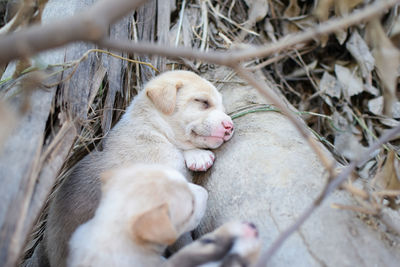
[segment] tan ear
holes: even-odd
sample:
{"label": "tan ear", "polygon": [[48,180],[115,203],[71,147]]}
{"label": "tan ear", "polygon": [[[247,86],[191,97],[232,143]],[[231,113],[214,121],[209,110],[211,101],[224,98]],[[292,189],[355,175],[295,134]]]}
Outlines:
{"label": "tan ear", "polygon": [[154,243],[158,244],[169,245],[175,242],[178,237],[178,235],[175,229],[170,220],[168,204],[164,202],[164,204],[145,212],[134,219],[132,229],[133,227],[133,234],[139,239],[143,241]]}
{"label": "tan ear", "polygon": [[146,88],[146,92],[147,96],[151,99],[155,106],[164,113],[168,115],[172,114],[175,108],[176,100],[177,90],[183,86],[182,82],[178,82],[173,84],[166,82],[165,83],[159,82],[160,83],[150,84],[150,87]]}

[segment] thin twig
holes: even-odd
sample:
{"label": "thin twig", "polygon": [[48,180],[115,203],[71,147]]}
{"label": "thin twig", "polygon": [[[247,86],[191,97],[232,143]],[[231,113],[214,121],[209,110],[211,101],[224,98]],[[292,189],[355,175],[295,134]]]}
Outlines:
{"label": "thin twig", "polygon": [[330,205],[332,208],[337,209],[348,210],[365,214],[372,215],[378,215],[380,210],[370,209],[363,207],[351,205],[345,205],[338,203],[334,203]]}
{"label": "thin twig", "polygon": [[131,59],[117,55],[108,51],[107,51],[100,49],[90,49],[84,53],[82,57],[78,59],[71,62],[68,62],[64,64],[70,67],[73,67],[72,71],[63,80],[47,85],[43,85],[47,88],[51,88],[57,86],[57,85],[65,82],[72,78],[73,75],[76,71],[80,63],[87,59],[89,54],[93,52],[97,52],[106,54],[119,59],[138,64],[145,65],[151,68],[157,72],[159,72],[160,71],[156,68],[150,63]]}
{"label": "thin twig", "polygon": [[359,164],[361,164],[370,159],[372,152],[376,150],[381,147],[381,146],[399,133],[400,133],[400,125],[387,132],[375,143],[367,150],[367,152],[360,155],[359,159],[353,161],[347,166],[343,170],[336,178],[331,180],[326,186],[320,195],[300,216],[292,225],[283,232],[277,238],[266,252],[262,254],[258,262],[255,267],[264,267],[274,254],[282,245],[286,239],[292,235],[307,219],[313,212],[316,208],[320,206],[323,201],[329,195],[343,183]]}

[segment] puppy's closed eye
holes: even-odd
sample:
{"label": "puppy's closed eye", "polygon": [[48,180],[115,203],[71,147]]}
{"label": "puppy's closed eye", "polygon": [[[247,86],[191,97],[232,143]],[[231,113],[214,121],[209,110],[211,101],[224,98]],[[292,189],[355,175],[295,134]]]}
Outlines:
{"label": "puppy's closed eye", "polygon": [[206,109],[208,109],[210,106],[210,104],[208,100],[206,99],[197,98],[193,100],[196,102],[197,102],[201,103],[203,108]]}
{"label": "puppy's closed eye", "polygon": [[201,244],[205,244],[204,245],[208,244],[212,244],[216,243],[215,240],[208,238],[203,238],[199,240]]}

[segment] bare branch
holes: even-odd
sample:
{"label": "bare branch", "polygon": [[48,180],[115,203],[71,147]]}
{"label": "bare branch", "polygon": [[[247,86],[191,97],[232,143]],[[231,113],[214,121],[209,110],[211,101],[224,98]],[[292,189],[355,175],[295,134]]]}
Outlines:
{"label": "bare branch", "polygon": [[363,9],[343,18],[330,20],[315,27],[298,34],[289,35],[275,43],[260,47],[256,47],[242,51],[232,50],[225,52],[201,52],[186,48],[175,48],[146,43],[134,43],[129,41],[103,40],[107,33],[108,25],[140,6],[146,0],[115,0],[111,9],[107,0],[102,0],[86,11],[50,25],[36,26],[7,35],[0,39],[0,63],[6,63],[14,59],[28,56],[44,50],[60,46],[75,41],[87,41],[96,43],[100,46],[126,52],[167,56],[177,58],[182,57],[202,60],[222,65],[231,65],[243,60],[259,57],[264,57],[279,51],[287,49],[297,44],[309,41],[321,35],[325,35],[370,19],[379,15],[389,8],[400,2],[400,0],[379,1]]}
{"label": "bare branch", "polygon": [[232,61],[239,61],[257,57],[263,57],[286,49],[294,46],[300,43],[304,43],[322,35],[333,33],[338,30],[347,28],[350,26],[358,24],[363,21],[367,21],[383,13],[391,7],[400,2],[400,0],[386,0],[384,1],[377,1],[373,4],[366,7],[359,11],[356,11],[349,15],[342,18],[331,19],[325,23],[320,24],[318,27],[308,29],[300,33],[286,36],[275,43],[259,48],[254,48],[240,52],[239,52],[233,56]]}
{"label": "bare branch", "polygon": [[[179,48],[161,46],[150,43],[136,43],[128,41],[116,40],[103,40],[97,43],[103,47],[115,50],[141,54],[153,54],[177,58],[181,57],[191,59],[197,59],[221,65],[232,66],[238,62],[256,57],[265,57],[274,53],[282,51],[301,43],[309,41],[319,36],[328,34],[347,27],[351,26],[378,16],[397,3],[400,3],[400,0],[389,0],[387,1],[378,1],[371,5],[342,18],[336,19],[332,19],[327,22],[321,24],[317,27],[308,29],[301,33],[289,35],[274,43],[260,47],[256,47],[244,50],[231,50],[224,52],[211,51],[205,52],[183,47],[177,47]],[[1,42],[0,45],[1,50]]]}
{"label": "bare branch", "polygon": [[50,24],[33,26],[8,35],[3,36],[0,40],[0,63],[4,64],[14,59],[27,57],[41,51],[57,47],[75,41],[84,41],[95,42],[100,40],[108,34],[108,26],[137,8],[147,0],[117,0],[111,1],[107,0],[103,0],[96,3],[90,8],[71,17]]}
{"label": "bare branch", "polygon": [[354,170],[357,165],[361,164],[370,159],[372,153],[381,147],[385,143],[395,136],[400,133],[400,125],[387,132],[375,143],[368,149],[366,153],[362,154],[358,160],[353,161],[346,167],[343,170],[337,177],[329,182],[320,195],[300,216],[292,225],[279,235],[279,236],[273,243],[267,251],[261,256],[259,261],[256,265],[256,267],[261,267],[266,266],[267,263],[278,249],[281,247],[285,240],[289,237],[304,223],[317,207],[319,207],[325,199],[328,196],[344,182]]}

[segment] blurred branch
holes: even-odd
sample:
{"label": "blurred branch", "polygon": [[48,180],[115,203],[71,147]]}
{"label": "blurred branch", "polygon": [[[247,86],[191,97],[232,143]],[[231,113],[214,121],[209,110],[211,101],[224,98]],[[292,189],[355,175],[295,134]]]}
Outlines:
{"label": "blurred branch", "polygon": [[267,265],[267,263],[278,249],[281,247],[285,240],[293,234],[309,217],[322,203],[327,197],[345,181],[358,165],[363,163],[371,158],[374,151],[378,149],[385,143],[395,136],[400,133],[400,125],[387,132],[363,154],[359,156],[359,159],[353,161],[347,166],[343,170],[336,178],[329,181],[320,195],[300,216],[292,225],[279,235],[277,239],[275,240],[267,251],[262,254],[259,261],[256,265],[256,267],[262,267]]}
{"label": "blurred branch", "polygon": [[71,17],[48,25],[37,25],[5,36],[0,39],[0,64],[9,62],[14,59],[28,56],[44,50],[57,47],[75,41],[86,41],[95,43],[103,47],[126,52],[167,56],[175,58],[180,57],[203,60],[212,63],[232,66],[238,62],[256,57],[263,57],[289,48],[300,43],[309,41],[319,36],[328,34],[373,18],[381,14],[391,7],[400,2],[400,0],[394,0],[378,1],[343,18],[333,19],[298,34],[289,35],[272,44],[241,50],[232,50],[225,52],[218,52],[214,51],[204,52],[182,47],[167,47],[145,42],[135,43],[130,41],[112,40],[105,40],[108,30],[108,26],[141,5],[146,0],[117,0],[113,1],[101,0],[87,10]]}
{"label": "blurred branch", "polygon": [[1,37],[0,42],[0,64],[4,64],[14,59],[27,57],[39,52],[45,50],[61,46],[74,41],[86,41],[95,43],[108,35],[109,24],[110,25],[134,10],[147,0],[116,0],[112,1],[106,0],[102,0],[97,2],[90,8],[78,14],[65,19],[60,20],[50,24],[42,25],[36,25]]}
{"label": "blurred branch", "polygon": [[348,27],[370,19],[380,15],[389,8],[400,2],[400,0],[389,0],[385,1],[379,1],[347,16],[342,18],[332,19],[314,28],[309,29],[297,34],[292,34],[285,37],[274,43],[258,47],[254,47],[243,50],[237,50],[233,49],[226,52],[209,51],[205,52],[183,47],[168,47],[162,46],[152,43],[146,43],[142,42],[136,43],[130,41],[118,40],[102,40],[98,42],[98,45],[103,47],[126,52],[142,54],[153,54],[177,58],[183,57],[184,58],[201,60],[221,65],[231,66],[235,66],[238,62],[256,57],[264,57],[285,50],[298,44],[306,42],[323,35],[333,33],[339,29],[343,29]]}
{"label": "blurred branch", "polygon": [[239,52],[236,53],[231,60],[234,61],[239,61],[256,57],[263,57],[286,49],[295,46],[295,45],[309,41],[317,37],[335,32],[340,29],[344,29],[350,26],[358,24],[361,22],[367,21],[383,13],[396,4],[400,2],[400,0],[380,0],[358,11],[356,11],[344,17],[332,19],[313,28],[308,29],[300,33],[289,35],[279,40],[275,43],[265,46],[265,45],[259,48],[254,48]]}

